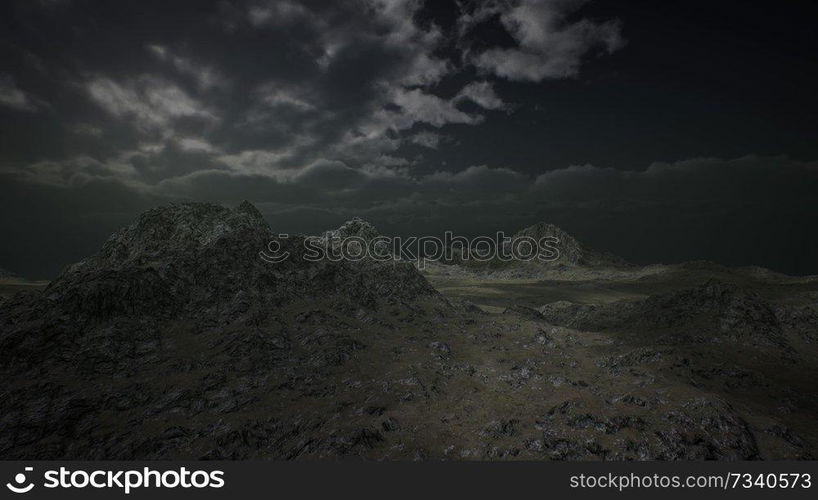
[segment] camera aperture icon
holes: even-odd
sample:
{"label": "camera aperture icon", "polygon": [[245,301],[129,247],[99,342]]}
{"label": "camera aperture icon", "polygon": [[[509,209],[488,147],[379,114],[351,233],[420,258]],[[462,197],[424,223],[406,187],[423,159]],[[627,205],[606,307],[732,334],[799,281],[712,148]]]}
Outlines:
{"label": "camera aperture icon", "polygon": [[[8,489],[15,493],[26,493],[30,491],[34,488],[34,484],[32,483],[25,484],[27,480],[26,475],[23,473],[16,474],[14,479],[16,484],[8,483],[6,485]],[[25,472],[33,472],[33,467],[25,467]]]}

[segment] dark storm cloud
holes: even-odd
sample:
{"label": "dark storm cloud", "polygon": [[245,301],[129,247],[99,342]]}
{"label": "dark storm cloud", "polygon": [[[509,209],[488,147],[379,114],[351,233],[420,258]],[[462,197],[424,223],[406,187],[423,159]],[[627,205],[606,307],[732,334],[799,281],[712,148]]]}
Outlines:
{"label": "dark storm cloud", "polygon": [[21,111],[35,112],[41,107],[47,106],[47,103],[19,89],[11,76],[7,75],[0,75],[0,106],[5,106],[14,110]]}
{"label": "dark storm cloud", "polygon": [[[507,71],[476,62],[468,43],[460,41],[461,52],[444,55],[440,51],[460,35],[444,32],[436,22],[418,22],[424,4],[414,0],[362,0],[346,2],[295,2],[277,0],[210,4],[201,2],[172,5],[152,2],[115,10],[110,5],[90,10],[83,3],[18,7],[13,13],[17,38],[6,49],[16,53],[24,83],[70,97],[70,102],[56,102],[53,116],[62,130],[47,132],[55,143],[17,160],[11,169],[31,181],[72,185],[90,179],[115,179],[139,189],[153,189],[161,181],[196,172],[164,160],[167,149],[175,149],[175,163],[201,162],[201,170],[227,168],[237,175],[281,177],[282,173],[306,168],[320,160],[343,161],[351,168],[404,166],[414,160],[394,154],[404,144],[438,145],[436,128],[481,125],[492,112],[511,110],[486,77],[464,82],[454,93],[436,88],[443,80],[466,76],[475,69],[504,78]],[[575,75],[582,57],[594,44],[583,40],[599,30],[619,30],[607,25],[561,21],[583,2],[525,2],[487,4],[478,10],[463,8],[459,31],[465,37],[475,19],[497,14],[524,51],[537,51],[535,66],[562,65],[573,68],[548,77]],[[0,79],[0,104],[31,113],[39,107],[33,95],[20,88],[12,74]],[[52,137],[83,134],[88,147],[79,152]],[[44,47],[42,38],[47,28],[62,48]],[[185,15],[188,19],[176,30],[169,29]],[[70,29],[58,24],[58,16],[69,20]],[[74,108],[77,99],[84,101],[81,114]],[[186,162],[185,151],[197,157]]]}
{"label": "dark storm cloud", "polygon": [[566,0],[552,1],[522,0],[515,3],[496,1],[479,2],[474,10],[460,18],[460,31],[466,32],[491,18],[497,18],[509,34],[518,44],[512,48],[489,48],[469,56],[479,69],[513,80],[532,81],[576,76],[583,56],[590,50],[598,48],[610,54],[624,46],[620,23],[614,20],[597,23],[584,19],[570,21],[566,18],[589,0]]}

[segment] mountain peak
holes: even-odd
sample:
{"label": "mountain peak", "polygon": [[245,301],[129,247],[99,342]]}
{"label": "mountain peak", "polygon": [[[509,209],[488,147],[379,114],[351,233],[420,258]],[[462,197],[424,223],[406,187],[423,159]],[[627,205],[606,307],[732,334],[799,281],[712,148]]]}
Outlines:
{"label": "mountain peak", "polygon": [[585,260],[584,255],[585,251],[583,247],[576,239],[556,225],[550,223],[540,222],[520,230],[514,236],[515,238],[524,237],[530,237],[538,240],[548,237],[557,239],[556,246],[560,252],[558,263],[573,265],[583,264]]}
{"label": "mountain peak", "polygon": [[587,247],[561,228],[551,223],[540,222],[516,232],[515,237],[531,237],[538,241],[543,238],[548,237],[556,238],[557,242],[555,246],[559,249],[560,255],[556,262],[558,264],[593,266],[619,266],[628,265],[626,261],[614,255],[604,252],[600,252]]}
{"label": "mountain peak", "polygon": [[324,239],[331,239],[333,238],[340,239],[348,238],[353,236],[362,238],[366,241],[370,241],[375,238],[381,236],[377,229],[372,224],[365,220],[357,216],[348,220],[336,229],[328,231],[324,233]]}
{"label": "mountain peak", "polygon": [[570,234],[555,224],[543,222],[539,222],[537,223],[522,229],[515,233],[515,236],[529,236],[539,238],[551,236],[566,240],[571,240],[576,241]]}
{"label": "mountain peak", "polygon": [[245,199],[236,209],[237,212],[245,213],[259,220],[263,221],[264,217],[255,205]]}
{"label": "mountain peak", "polygon": [[213,203],[176,203],[151,209],[141,214],[134,223],[113,234],[103,247],[100,256],[109,261],[153,259],[162,255],[179,251],[194,251],[211,245],[226,236],[246,229],[266,235],[270,230],[263,218],[256,208],[247,201],[234,210]]}

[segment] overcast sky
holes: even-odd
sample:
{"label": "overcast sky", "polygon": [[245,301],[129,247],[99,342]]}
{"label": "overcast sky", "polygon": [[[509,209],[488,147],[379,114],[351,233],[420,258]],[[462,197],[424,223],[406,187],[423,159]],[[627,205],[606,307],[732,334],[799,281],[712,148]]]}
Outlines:
{"label": "overcast sky", "polygon": [[555,222],[582,241],[640,263],[708,259],[735,265],[756,264],[791,273],[818,273],[818,35],[816,2],[662,2],[557,0],[481,1],[406,0],[264,1],[148,1],[19,0],[3,2],[0,13],[0,266],[34,277],[53,277],[62,267],[96,250],[110,233],[149,207],[173,201],[254,202],[277,231],[315,233],[356,215],[369,219],[385,234],[435,234],[448,229],[468,236],[512,231],[539,221]]}

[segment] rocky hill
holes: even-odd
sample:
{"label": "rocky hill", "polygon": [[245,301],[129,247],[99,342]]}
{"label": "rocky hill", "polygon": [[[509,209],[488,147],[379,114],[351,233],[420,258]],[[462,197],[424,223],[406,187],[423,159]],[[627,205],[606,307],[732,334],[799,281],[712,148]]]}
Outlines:
{"label": "rocky hill", "polygon": [[[225,314],[231,317],[251,302],[257,308],[285,303],[300,298],[329,298],[348,303],[349,307],[365,305],[374,307],[380,298],[389,297],[393,300],[410,300],[422,295],[435,295],[435,291],[409,264],[395,263],[381,264],[368,260],[353,262],[310,261],[302,258],[304,251],[303,236],[281,238],[272,232],[258,211],[248,202],[233,210],[216,205],[189,203],[154,209],[142,214],[134,224],[114,234],[97,254],[71,266],[45,290],[43,303],[71,314],[96,320],[123,314],[144,314],[152,316],[173,316],[212,317],[222,321]],[[275,242],[291,257],[274,265],[260,258],[258,253],[268,248],[270,242]]]}
{"label": "rocky hill", "polygon": [[325,232],[317,239],[324,245],[328,245],[337,249],[344,245],[349,245],[353,246],[349,250],[355,255],[362,243],[368,246],[369,255],[379,257],[393,254],[393,250],[387,241],[376,240],[382,236],[373,225],[367,221],[359,217],[355,217],[342,224],[339,228]]}
{"label": "rocky hill", "polygon": [[539,223],[517,231],[512,238],[529,237],[539,242],[542,238],[553,238],[557,241],[553,246],[559,250],[559,257],[549,264],[553,265],[598,267],[607,266],[624,266],[628,264],[625,260],[608,253],[593,250],[582,244],[569,234],[556,225],[545,223]]}
{"label": "rocky hill", "polygon": [[553,259],[542,259],[538,257],[530,260],[502,259],[498,257],[488,260],[483,259],[467,258],[459,248],[453,248],[451,252],[455,258],[427,264],[426,272],[431,275],[493,280],[538,279],[559,279],[598,278],[631,271],[634,266],[623,259],[612,254],[595,250],[584,245],[556,225],[545,223],[539,223],[522,229],[516,233],[504,245],[503,252],[507,257],[512,255],[511,245],[514,240],[525,237],[540,242],[545,238],[550,238],[547,247],[558,250]]}
{"label": "rocky hill", "polygon": [[369,222],[359,217],[355,217],[343,223],[339,228],[325,232],[322,237],[326,240],[337,239],[342,239],[352,237],[358,237],[362,238],[366,241],[370,241],[381,236],[377,229]]}
{"label": "rocky hill", "polygon": [[[5,379],[21,381],[5,391],[2,426],[9,431],[0,435],[0,451],[13,456],[159,456],[127,439],[129,448],[117,448],[113,441],[92,444],[92,437],[68,441],[63,432],[77,432],[76,425],[99,425],[106,412],[122,412],[112,436],[121,442],[125,428],[147,426],[153,412],[171,411],[164,416],[173,421],[171,408],[149,410],[144,404],[157,405],[166,397],[184,398],[186,405],[200,405],[200,411],[217,404],[225,411],[254,399],[246,392],[269,382],[270,372],[301,363],[317,376],[321,368],[340,365],[366,346],[349,335],[350,323],[375,322],[385,308],[398,308],[402,317],[413,318],[421,304],[444,311],[449,306],[411,264],[396,262],[303,260],[303,237],[277,238],[254,207],[246,202],[236,209],[206,204],[190,203],[158,208],[144,213],[135,223],[113,234],[98,253],[69,267],[41,293],[19,293],[0,305],[0,364]],[[258,256],[273,240],[292,257],[275,265]],[[40,439],[53,432],[62,437],[52,446]],[[174,379],[185,381],[171,388],[162,386]],[[297,340],[286,335],[295,328],[301,332]],[[292,342],[296,342],[303,357],[293,354]],[[298,389],[309,391],[308,381]],[[288,373],[278,383],[296,375]]]}
{"label": "rocky hill", "polygon": [[650,296],[643,300],[602,305],[585,305],[560,302],[543,306],[540,311],[548,321],[578,329],[600,331],[627,331],[637,335],[648,336],[661,344],[678,344],[724,343],[777,351],[784,355],[796,355],[794,346],[804,342],[811,344],[818,342],[818,315],[809,307],[784,306],[767,301],[756,293],[746,291],[734,284],[712,280],[702,285]]}

